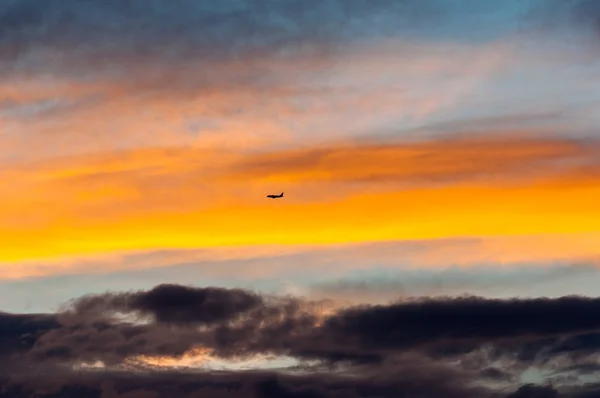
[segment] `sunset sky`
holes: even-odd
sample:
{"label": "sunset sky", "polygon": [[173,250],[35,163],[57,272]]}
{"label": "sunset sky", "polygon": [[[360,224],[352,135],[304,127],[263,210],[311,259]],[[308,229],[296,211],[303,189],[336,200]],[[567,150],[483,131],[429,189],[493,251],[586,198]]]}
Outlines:
{"label": "sunset sky", "polygon": [[[0,356],[10,356],[25,368],[0,370],[1,397],[74,393],[73,375],[63,366],[87,369],[85,395],[104,398],[231,396],[248,397],[444,397],[593,397],[600,393],[599,362],[600,319],[600,175],[600,1],[579,0],[0,0],[0,201],[0,329]],[[332,361],[345,372],[366,375],[380,381],[346,380],[321,366]],[[33,363],[57,378],[33,381],[27,367]],[[150,324],[126,324],[114,316],[128,313],[134,317],[150,316]],[[139,366],[154,376],[150,385],[136,379]],[[28,333],[36,336],[27,349],[13,348]],[[379,324],[389,335],[376,337],[365,326]],[[96,376],[96,366],[116,372],[114,376]],[[304,369],[302,376],[289,376],[296,364]],[[199,369],[226,369],[220,377]],[[142,345],[127,333],[144,333]],[[283,192],[283,199],[271,200],[264,196]],[[110,330],[97,329],[94,322],[106,322]],[[406,380],[394,379],[393,372],[405,372]],[[198,333],[194,325],[217,329]],[[276,325],[275,314],[289,320]],[[336,346],[349,339],[344,353]],[[458,296],[478,296],[464,302]]]}

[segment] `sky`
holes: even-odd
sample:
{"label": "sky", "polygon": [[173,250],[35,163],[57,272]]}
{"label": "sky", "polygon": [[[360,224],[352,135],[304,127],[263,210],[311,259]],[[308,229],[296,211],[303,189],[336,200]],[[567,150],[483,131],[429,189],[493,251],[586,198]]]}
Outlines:
{"label": "sky", "polygon": [[[0,177],[4,183],[0,201],[0,398],[37,396],[119,398],[203,397],[310,398],[356,397],[591,398],[600,395],[599,363],[600,320],[600,130],[600,3],[593,0],[159,0],[0,0]],[[283,193],[284,197],[273,201],[265,195]]]}

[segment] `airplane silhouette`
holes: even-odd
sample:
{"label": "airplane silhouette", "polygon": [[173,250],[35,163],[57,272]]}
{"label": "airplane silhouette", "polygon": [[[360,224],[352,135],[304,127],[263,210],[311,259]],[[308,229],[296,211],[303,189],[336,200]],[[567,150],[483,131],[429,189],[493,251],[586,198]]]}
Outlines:
{"label": "airplane silhouette", "polygon": [[283,191],[280,195],[276,195],[270,194],[272,195],[267,195],[267,197],[272,199],[281,198],[282,198],[284,194]]}

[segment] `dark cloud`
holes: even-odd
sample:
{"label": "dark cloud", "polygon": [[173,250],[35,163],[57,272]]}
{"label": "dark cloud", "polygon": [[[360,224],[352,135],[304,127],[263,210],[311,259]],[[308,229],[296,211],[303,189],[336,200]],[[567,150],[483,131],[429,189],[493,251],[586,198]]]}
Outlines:
{"label": "dark cloud", "polygon": [[244,313],[263,305],[262,298],[257,294],[239,289],[229,289],[212,287],[198,288],[169,284],[162,284],[148,291],[99,295],[92,295],[81,298],[71,304],[70,315],[88,316],[93,314],[100,315],[109,313],[136,313],[142,316],[151,316],[159,323],[200,323],[207,324],[232,320]]}
{"label": "dark cloud", "polygon": [[[537,359],[542,351],[547,355],[583,355],[597,347],[597,332],[600,327],[600,318],[592,315],[600,311],[600,299],[581,297],[500,300],[474,297],[415,299],[388,305],[350,307],[323,318],[318,302],[309,302],[291,298],[266,300],[253,293],[237,290],[195,288],[170,285],[163,285],[146,292],[128,293],[86,297],[72,303],[71,311],[58,316],[65,326],[47,332],[38,338],[30,353],[39,359],[66,360],[83,359],[117,362],[131,355],[181,355],[197,345],[209,347],[219,355],[227,357],[265,352],[334,362],[347,361],[365,363],[377,363],[393,353],[416,350],[439,356],[463,355],[487,344],[493,344],[504,352],[514,352],[522,361]],[[113,311],[134,311],[152,315],[152,322],[141,324],[105,316],[107,312],[114,316]],[[205,325],[200,330],[192,325]]]}
{"label": "dark cloud", "polygon": [[192,322],[211,323],[233,318],[262,304],[262,300],[258,295],[237,289],[229,289],[213,288],[197,289],[175,285],[161,285],[148,292],[133,297],[130,302],[129,308],[140,312],[153,314],[159,322]]}
{"label": "dark cloud", "polygon": [[558,391],[554,388],[550,386],[542,386],[531,384],[527,384],[522,386],[516,391],[508,395],[507,398],[559,398]]}
{"label": "dark cloud", "polygon": [[38,338],[28,354],[33,361],[45,363],[64,362],[69,363],[102,361],[107,364],[114,365],[121,363],[127,358],[141,355],[179,357],[197,345],[202,343],[211,344],[211,340],[189,328],[173,328],[156,325],[135,325],[124,323],[98,323],[67,326],[49,331]]}
{"label": "dark cloud", "polygon": [[320,331],[328,336],[328,344],[335,342],[341,345],[351,343],[365,350],[393,350],[414,348],[418,346],[447,345],[457,348],[465,342],[468,348],[472,344],[498,343],[513,339],[521,340],[548,337],[564,334],[581,333],[600,328],[600,317],[594,316],[600,308],[600,299],[579,297],[574,296],[555,299],[529,299],[497,300],[472,297],[446,299],[418,300],[384,306],[371,306],[353,308],[340,312],[326,320]]}
{"label": "dark cloud", "polygon": [[[85,297],[71,304],[69,312],[57,315],[64,326],[46,332],[37,338],[29,353],[37,360],[65,361],[82,360],[99,360],[118,363],[128,357],[139,355],[164,355],[176,357],[197,346],[208,347],[223,358],[268,353],[334,362],[378,364],[391,355],[415,350],[437,357],[451,357],[464,355],[490,343],[498,349],[497,355],[516,355],[521,362],[562,355],[583,357],[596,350],[600,317],[590,316],[600,311],[600,298],[566,297],[555,299],[530,299],[496,300],[473,297],[418,299],[387,305],[350,307],[325,316],[320,312],[330,304],[287,298],[262,299],[256,294],[239,290],[195,288],[163,284],[147,292],[127,293]],[[115,311],[151,314],[150,322],[140,324],[124,319],[105,316]]]}
{"label": "dark cloud", "polygon": [[600,398],[600,384],[596,383],[588,383],[582,386],[573,389],[571,396],[574,398]]}
{"label": "dark cloud", "polygon": [[68,373],[64,371],[57,372],[51,378],[47,375],[22,375],[0,381],[0,398],[44,396],[61,397],[115,397],[124,398],[141,397],[198,398],[223,397],[255,398],[294,397],[355,398],[368,397],[389,398],[401,396],[455,398],[453,397],[482,398],[489,396],[489,391],[484,388],[471,386],[469,375],[464,372],[448,369],[430,362],[426,363],[413,359],[376,372],[367,369],[351,377],[333,373],[289,374],[262,371],[240,372],[177,372],[171,371],[133,372],[88,372]]}
{"label": "dark cloud", "polygon": [[[220,396],[230,390],[231,396],[336,397],[391,397],[403,392],[419,396],[488,396],[489,390],[476,390],[473,381],[513,386],[520,373],[534,365],[544,367],[556,375],[553,379],[566,381],[592,373],[600,335],[600,299],[584,297],[545,298],[500,300],[475,297],[416,299],[385,305],[356,306],[334,310],[330,302],[315,302],[293,297],[262,296],[246,290],[167,285],[160,285],[151,290],[88,296],[70,302],[58,314],[38,315],[3,314],[0,318],[0,345],[3,358],[14,358],[15,366],[0,368],[0,375],[11,376],[7,394],[21,394],[19,385],[31,387],[32,369],[37,369],[35,374],[56,374],[42,388],[57,394],[73,394],[73,388],[89,388],[79,396],[124,396],[190,396],[195,391],[203,391],[199,396]],[[181,379],[187,373],[167,375],[154,365],[128,361],[142,356],[179,357],[196,348],[209,348],[214,356],[233,359],[261,354],[288,355],[301,360],[300,372],[294,376],[236,373],[220,379],[212,373],[195,374],[207,385],[183,387],[188,381]],[[66,369],[81,362],[92,363],[99,360],[112,370],[124,366],[135,372],[103,379],[95,372],[82,371],[91,377],[89,384],[73,384],[73,372]],[[524,386],[510,397],[539,396],[542,387]],[[124,383],[120,377],[152,373],[152,382],[137,376]]]}
{"label": "dark cloud", "polygon": [[513,376],[510,373],[494,367],[489,367],[480,372],[480,376],[485,379],[493,380],[498,381],[512,381]]}
{"label": "dark cloud", "polygon": [[[308,341],[295,345],[300,333],[307,337],[314,331],[318,320],[317,310],[328,302],[311,302],[289,297],[262,297],[250,291],[209,287],[199,288],[176,285],[160,285],[148,291],[144,291],[85,296],[69,302],[57,316],[63,327],[50,331],[37,339],[29,354],[39,361],[72,361],[77,360],[94,361],[99,360],[114,364],[132,356],[145,355],[179,356],[198,345],[213,348],[222,356],[234,356],[260,353],[264,351],[282,353],[289,349],[310,352],[306,347]],[[373,356],[359,353],[356,359],[371,360]],[[341,351],[340,356],[352,358],[352,351]]]}
{"label": "dark cloud", "polygon": [[37,337],[53,329],[60,327],[60,325],[54,316],[50,315],[26,314],[21,315],[17,314],[0,313],[0,358],[0,362],[6,360],[6,356],[21,353],[31,348],[35,342]]}
{"label": "dark cloud", "polygon": [[153,370],[141,372],[107,371],[98,372],[72,371],[62,368],[46,373],[22,373],[0,378],[0,397],[39,397],[43,396],[64,397],[132,397],[145,396],[178,398],[221,397],[342,397],[347,398],[358,397],[396,397],[406,395],[418,397],[488,397],[490,392],[485,388],[473,386],[469,373],[445,367],[430,361],[417,358],[404,358],[379,369],[355,368],[352,376],[334,372],[294,373],[296,374],[267,371],[228,372]]}
{"label": "dark cloud", "polygon": [[391,368],[389,373],[384,372],[378,377],[374,377],[369,381],[364,377],[358,377],[353,380],[333,377],[320,377],[310,376],[287,378],[279,376],[266,378],[255,385],[255,391],[258,397],[271,398],[314,398],[337,397],[341,398],[414,396],[419,397],[433,396],[446,397],[472,397],[489,395],[489,391],[484,388],[477,388],[468,386],[469,382],[460,372],[455,373],[432,366],[421,368],[419,363],[415,363],[416,370],[411,370],[408,362],[401,368],[392,369],[395,371],[400,372],[397,377],[392,377]]}

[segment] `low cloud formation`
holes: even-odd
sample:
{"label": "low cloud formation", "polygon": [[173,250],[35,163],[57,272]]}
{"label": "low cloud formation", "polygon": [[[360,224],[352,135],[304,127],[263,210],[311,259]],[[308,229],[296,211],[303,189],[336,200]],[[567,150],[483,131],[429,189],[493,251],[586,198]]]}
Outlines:
{"label": "low cloud formation", "polygon": [[[124,397],[193,397],[198,396],[285,397],[390,397],[399,395],[453,397],[522,397],[587,396],[594,384],[584,391],[576,382],[589,375],[600,346],[600,299],[589,297],[538,298],[501,300],[476,297],[442,298],[416,298],[385,305],[361,305],[345,307],[330,301],[314,301],[293,297],[264,296],[247,290],[173,285],[160,285],[150,290],[87,296],[71,301],[55,314],[0,314],[0,353],[3,365],[0,369],[4,398],[44,393],[48,396],[63,397],[80,391],[81,396]],[[235,370],[237,360],[265,356],[295,358],[296,365],[281,365],[279,370],[267,370],[256,364],[255,370]],[[554,387],[516,384],[524,371],[533,368],[554,376],[545,379],[556,383]],[[225,361],[228,370],[217,372],[180,363],[194,354],[206,362]]]}

